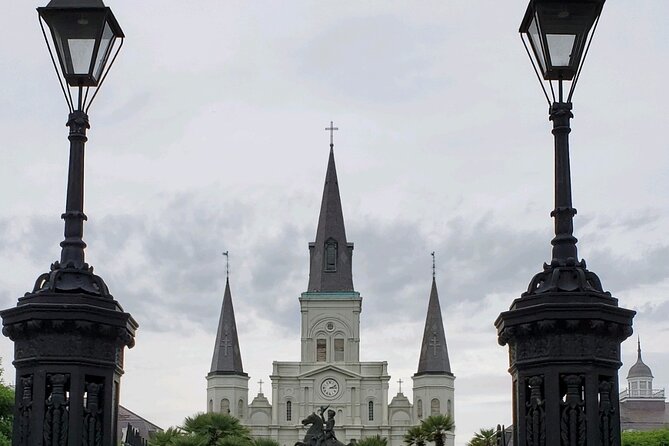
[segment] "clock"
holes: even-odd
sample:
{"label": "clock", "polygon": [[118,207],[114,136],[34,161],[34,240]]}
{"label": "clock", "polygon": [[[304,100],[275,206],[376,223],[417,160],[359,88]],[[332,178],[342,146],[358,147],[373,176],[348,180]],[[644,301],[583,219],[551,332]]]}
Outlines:
{"label": "clock", "polygon": [[327,378],[322,382],[321,387],[321,392],[325,397],[332,398],[336,396],[339,392],[340,388],[339,389],[339,384],[335,379],[331,378]]}

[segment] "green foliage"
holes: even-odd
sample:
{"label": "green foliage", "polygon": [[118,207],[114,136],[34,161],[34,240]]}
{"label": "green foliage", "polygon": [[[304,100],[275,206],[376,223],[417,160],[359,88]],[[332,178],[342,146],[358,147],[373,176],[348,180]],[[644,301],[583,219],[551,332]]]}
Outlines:
{"label": "green foliage", "polygon": [[622,433],[622,446],[669,446],[669,429],[662,429],[658,430],[642,432],[638,431],[628,431]]}
{"label": "green foliage", "polygon": [[226,436],[221,439],[217,444],[220,446],[253,446],[253,441],[249,437],[231,436]]}
{"label": "green foliage", "polygon": [[191,417],[186,418],[181,428],[188,439],[197,439],[197,446],[252,446],[249,429],[240,424],[238,419],[227,414],[213,413],[199,413]]}
{"label": "green foliage", "polygon": [[388,442],[388,439],[377,434],[377,435],[371,437],[367,437],[363,438],[357,442],[357,446],[387,446]]}
{"label": "green foliage", "polygon": [[478,433],[475,433],[471,440],[467,444],[467,446],[496,446],[496,430],[493,428],[487,429],[481,428]]}
{"label": "green foliage", "polygon": [[450,416],[441,414],[428,416],[419,426],[410,427],[404,437],[404,443],[410,446],[425,446],[426,442],[434,442],[436,446],[444,446],[447,432],[452,432],[455,428],[454,422]]}
{"label": "green foliage", "polygon": [[435,446],[444,446],[446,434],[449,431],[453,431],[455,427],[453,420],[450,416],[441,414],[436,414],[430,416],[423,420],[420,426],[426,436],[427,440],[435,443]]}
{"label": "green foliage", "polygon": [[280,443],[273,439],[265,438],[256,438],[254,439],[253,440],[253,446],[280,446]]}
{"label": "green foliage", "polygon": [[237,418],[226,414],[214,413],[198,413],[190,417],[186,417],[181,427],[171,427],[163,432],[154,434],[149,441],[149,446],[280,446],[275,440],[263,439],[251,440],[249,429],[242,425]]}
{"label": "green foliage", "polygon": [[426,434],[420,426],[412,426],[407,432],[404,436],[404,443],[410,446],[424,446],[428,440]]}
{"label": "green foliage", "polygon": [[175,446],[203,446],[205,440],[202,438],[196,436],[186,435],[185,434],[180,436],[176,439]]}
{"label": "green foliage", "polygon": [[149,446],[178,446],[180,440],[184,435],[182,431],[178,428],[170,427],[165,431],[161,432],[157,432],[150,437],[149,442]]}
{"label": "green foliage", "polygon": [[11,444],[13,423],[13,412],[15,401],[15,392],[13,387],[5,384],[2,376],[5,370],[0,366],[0,446],[10,446]]}

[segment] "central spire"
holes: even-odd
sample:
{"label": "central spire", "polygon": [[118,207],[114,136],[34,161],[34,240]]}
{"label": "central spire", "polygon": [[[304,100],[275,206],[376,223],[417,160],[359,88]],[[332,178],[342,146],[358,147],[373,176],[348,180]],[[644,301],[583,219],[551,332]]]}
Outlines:
{"label": "central spire", "polygon": [[[308,292],[326,292],[353,291],[352,276],[352,259],[353,243],[347,243],[342,209],[334,157],[334,144],[331,142],[329,158],[315,242],[309,244],[310,256],[310,270]],[[335,129],[331,122],[330,131]]]}

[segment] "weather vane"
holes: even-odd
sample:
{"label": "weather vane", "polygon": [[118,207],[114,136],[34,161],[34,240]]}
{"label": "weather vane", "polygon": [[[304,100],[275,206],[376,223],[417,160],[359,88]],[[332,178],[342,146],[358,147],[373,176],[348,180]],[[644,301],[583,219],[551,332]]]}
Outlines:
{"label": "weather vane", "polygon": [[226,251],[221,254],[226,257],[226,279],[230,278],[229,277],[229,251]]}
{"label": "weather vane", "polygon": [[433,278],[435,278],[436,274],[436,270],[435,255],[435,251],[433,251],[431,252],[432,260],[432,268]]}
{"label": "weather vane", "polygon": [[333,137],[334,131],[339,130],[338,127],[334,127],[333,122],[332,120],[330,123],[330,127],[326,128],[325,129],[325,130],[330,131],[330,146],[332,147],[334,146]]}

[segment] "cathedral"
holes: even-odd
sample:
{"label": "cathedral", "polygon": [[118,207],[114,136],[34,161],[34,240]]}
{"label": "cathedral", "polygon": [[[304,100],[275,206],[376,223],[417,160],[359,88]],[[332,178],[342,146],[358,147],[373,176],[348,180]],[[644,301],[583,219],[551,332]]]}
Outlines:
{"label": "cathedral", "polygon": [[[336,435],[343,443],[377,435],[387,438],[390,446],[403,446],[403,437],[409,427],[417,425],[429,415],[440,413],[454,417],[454,376],[451,371],[436,282],[433,274],[422,343],[415,347],[421,351],[416,372],[413,376],[413,402],[400,392],[389,401],[388,386],[390,379],[385,361],[360,362],[360,314],[362,310],[362,296],[353,286],[352,256],[354,244],[347,241],[334,157],[334,145],[331,141],[323,194],[315,241],[309,244],[309,272],[308,289],[299,296],[301,316],[301,358],[299,362],[274,361],[271,377],[271,403],[261,390],[249,404],[248,375],[243,369],[229,280],[226,284],[210,372],[207,376],[207,411],[232,414],[249,428],[254,437],[276,439],[281,445],[290,446],[303,438],[306,430],[301,421],[324,405],[336,412]],[[454,446],[454,436],[449,432],[446,446]]]}

